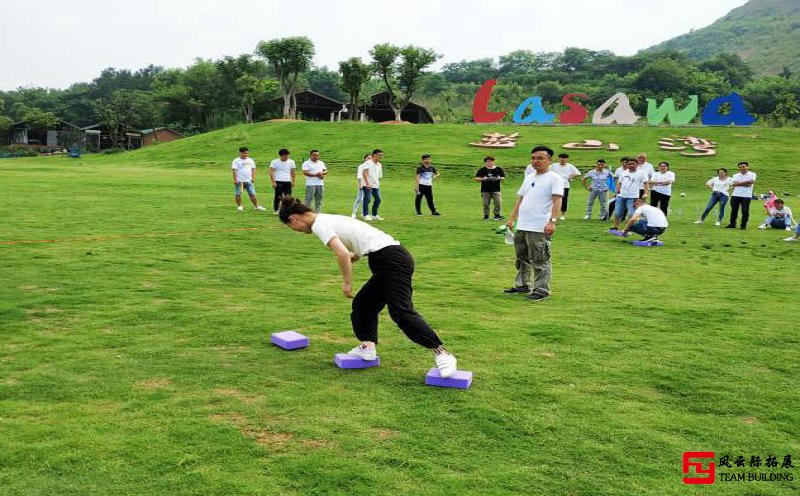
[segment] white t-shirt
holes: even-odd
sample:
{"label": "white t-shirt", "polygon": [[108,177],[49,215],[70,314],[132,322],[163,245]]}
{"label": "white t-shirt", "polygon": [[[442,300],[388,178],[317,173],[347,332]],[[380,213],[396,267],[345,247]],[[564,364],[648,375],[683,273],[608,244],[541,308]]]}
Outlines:
{"label": "white t-shirt", "polygon": [[648,162],[645,162],[641,164],[640,163],[637,169],[638,171],[642,171],[647,175],[648,179],[652,177],[652,176],[655,172],[655,170],[652,164]]}
{"label": "white t-shirt", "polygon": [[563,177],[564,183],[564,188],[566,189],[570,188],[570,176],[579,176],[580,172],[573,164],[569,163],[565,164],[563,167],[558,163],[553,163],[550,170],[558,174]]}
{"label": "white t-shirt", "polygon": [[237,182],[252,182],[252,170],[256,168],[255,163],[252,158],[241,159],[243,158],[238,157],[232,161],[231,169],[236,171]]}
{"label": "white t-shirt", "polygon": [[644,188],[644,183],[648,180],[647,176],[643,171],[637,170],[634,173],[627,170],[621,173],[619,178],[620,190],[620,198],[638,198],[640,190]]}
{"label": "white t-shirt", "polygon": [[666,217],[662,211],[659,208],[649,205],[644,204],[635,210],[633,216],[639,216],[644,219],[648,226],[649,227],[661,227],[665,228],[668,227],[668,222]]}
{"label": "white t-shirt", "polygon": [[[753,185],[748,186],[734,186],[733,191],[733,196],[738,197],[751,198],[753,190]],[[732,177],[733,182],[751,181],[755,182],[756,178],[756,174],[752,171],[748,171],[745,174],[739,173],[734,174]]]}
{"label": "white t-shirt", "polygon": [[379,188],[380,180],[383,176],[382,171],[382,164],[379,162],[376,163],[370,160],[366,162],[368,174],[368,178],[371,188]]}
{"label": "white t-shirt", "polygon": [[651,177],[651,181],[655,182],[659,182],[670,181],[671,183],[665,186],[663,185],[653,185],[651,190],[661,193],[665,195],[671,196],[672,184],[676,179],[675,173],[671,171],[667,171],[663,173],[659,171],[653,173]]}
{"label": "white t-shirt", "polygon": [[615,178],[619,178],[622,173],[628,170],[621,166],[620,166],[616,168],[613,174],[614,179]]}
{"label": "white t-shirt", "polygon": [[724,178],[726,179],[721,179],[717,176],[712,178],[705,184],[712,187],[713,192],[718,192],[722,193],[727,196],[729,196],[729,191],[732,186],[733,180],[729,177]]}
{"label": "white t-shirt", "polygon": [[[324,162],[320,160],[314,161],[308,160],[302,164],[302,170],[314,174],[322,172],[327,170]],[[312,177],[306,176],[306,186],[313,186],[324,185],[324,180],[318,177]]]}
{"label": "white t-shirt", "polygon": [[276,182],[291,182],[291,171],[296,169],[296,163],[291,159],[287,159],[285,162],[279,159],[274,159],[270,164],[270,168],[274,169],[274,176]]}
{"label": "white t-shirt", "polygon": [[363,172],[368,166],[368,162],[370,161],[365,161],[365,162],[361,164],[358,166],[356,175],[358,188],[360,189],[362,186]]}
{"label": "white t-shirt", "polygon": [[350,252],[363,256],[389,246],[401,244],[397,240],[380,230],[364,222],[346,216],[329,214],[317,214],[312,227],[312,232],[319,237],[323,244],[327,246],[331,239],[337,235]]}
{"label": "white t-shirt", "polygon": [[552,210],[552,195],[563,196],[563,178],[555,172],[548,171],[542,174],[532,174],[525,177],[517,195],[523,198],[519,208],[517,223],[518,230],[542,233],[551,216]]}

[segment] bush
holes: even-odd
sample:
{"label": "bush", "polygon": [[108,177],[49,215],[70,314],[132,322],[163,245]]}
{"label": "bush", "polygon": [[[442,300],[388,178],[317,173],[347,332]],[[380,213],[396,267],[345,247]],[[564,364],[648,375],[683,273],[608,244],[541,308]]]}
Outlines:
{"label": "bush", "polygon": [[34,157],[38,156],[38,152],[27,148],[12,145],[4,149],[0,153],[4,158],[9,157]]}
{"label": "bush", "polygon": [[102,151],[103,154],[114,154],[118,153],[125,152],[125,149],[120,147],[111,147],[113,148],[109,148]]}

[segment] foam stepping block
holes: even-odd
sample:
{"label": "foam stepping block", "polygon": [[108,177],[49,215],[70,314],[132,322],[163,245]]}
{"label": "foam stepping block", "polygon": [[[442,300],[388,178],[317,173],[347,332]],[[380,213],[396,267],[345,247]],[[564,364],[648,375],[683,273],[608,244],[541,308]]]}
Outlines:
{"label": "foam stepping block", "polygon": [[364,360],[361,358],[347,354],[339,353],[334,356],[334,362],[340,369],[361,369],[365,368],[376,367],[380,365],[380,358],[378,357],[374,360]]}
{"label": "foam stepping block", "polygon": [[626,234],[622,231],[614,229],[610,229],[609,228],[608,233],[613,235],[616,236],[624,237],[628,235]]}
{"label": "foam stepping block", "polygon": [[655,241],[651,242],[640,240],[639,240],[631,242],[634,246],[651,247],[663,246],[665,244],[661,241]]}
{"label": "foam stepping block", "polygon": [[468,389],[472,383],[473,375],[472,371],[458,371],[452,376],[448,378],[443,378],[441,377],[438,369],[434,367],[429,370],[426,376],[425,383],[427,385],[441,387],[445,387],[463,389]]}
{"label": "foam stepping block", "polygon": [[286,350],[293,350],[307,347],[309,343],[309,338],[295,331],[281,331],[283,332],[272,333],[270,341],[271,343]]}

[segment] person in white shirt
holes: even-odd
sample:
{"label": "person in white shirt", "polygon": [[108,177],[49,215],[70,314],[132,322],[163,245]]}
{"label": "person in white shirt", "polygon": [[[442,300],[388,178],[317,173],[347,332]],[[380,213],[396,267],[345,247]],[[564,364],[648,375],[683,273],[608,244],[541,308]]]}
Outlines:
{"label": "person in white shirt", "polygon": [[650,197],[650,205],[660,208],[665,215],[668,215],[668,208],[672,193],[672,186],[675,182],[676,178],[675,173],[669,170],[669,162],[663,161],[658,164],[659,170],[650,176],[650,184],[651,188]]}
{"label": "person in white shirt", "polygon": [[[373,150],[371,159],[366,162],[367,166],[362,173],[362,189],[363,195],[362,214],[362,218],[367,221],[376,220],[385,220],[378,213],[381,202],[380,187],[380,180],[383,175],[382,163],[380,161],[383,157],[384,152],[379,149]],[[370,212],[370,203],[372,200],[371,215]]]}
{"label": "person in white shirt", "polygon": [[[351,320],[354,334],[361,343],[347,353],[365,360],[377,359],[378,325],[380,312],[387,306],[390,316],[410,340],[433,351],[436,365],[442,377],[451,377],[457,370],[457,359],[445,349],[438,335],[414,308],[412,297],[412,278],[414,270],[414,261],[410,253],[394,238],[364,222],[346,216],[315,213],[296,198],[284,197],[279,215],[281,221],[295,231],[318,236],[322,243],[334,252],[343,278],[342,292],[346,298],[353,298]],[[366,256],[372,276],[354,296],[353,291],[353,263]]]}
{"label": "person in white shirt", "polygon": [[[533,148],[531,152],[531,161],[536,173],[525,176],[507,225],[509,229],[515,229],[514,240],[517,273],[514,286],[505,290],[505,293],[529,293],[526,297],[533,301],[539,301],[549,298],[552,269],[551,260],[551,236],[555,232],[557,216],[560,211],[560,205],[564,187],[563,178],[550,170],[553,150],[548,147],[540,145]],[[535,273],[535,279],[531,285],[532,273]]]}
{"label": "person in white shirt", "polygon": [[696,224],[702,224],[714,206],[718,203],[719,207],[718,219],[715,223],[716,226],[720,226],[724,216],[725,207],[729,198],[729,191],[733,184],[733,180],[728,176],[727,169],[721,168],[717,170],[717,176],[710,179],[704,184],[712,190],[711,196],[699,220],[693,222]]}
{"label": "person in white shirt", "polygon": [[278,151],[279,158],[273,160],[270,164],[270,178],[274,189],[273,210],[277,216],[280,203],[280,198],[285,195],[291,195],[296,179],[296,165],[293,159],[289,159],[290,151],[284,148]]}
{"label": "person in white shirt", "polygon": [[256,166],[254,161],[249,156],[249,147],[241,147],[239,150],[239,156],[232,161],[231,167],[233,176],[235,200],[238,211],[242,211],[243,207],[241,203],[241,192],[243,187],[246,190],[255,209],[260,211],[267,210],[258,204],[254,185],[255,179],[255,172]]}
{"label": "person in white shirt", "polygon": [[362,175],[364,171],[368,166],[367,162],[371,160],[372,154],[366,154],[363,158],[363,162],[358,166],[356,174],[357,186],[357,192],[355,200],[352,207],[351,218],[356,218],[357,212],[361,207],[363,202],[363,198],[364,194],[362,190]]}
{"label": "person in white shirt", "polygon": [[572,164],[567,162],[569,155],[566,153],[560,153],[558,156],[558,163],[553,164],[550,170],[560,175],[564,181],[564,193],[562,197],[562,200],[559,220],[565,220],[568,207],[570,184],[573,179],[581,175],[580,171]]}
{"label": "person in white shirt", "polygon": [[749,170],[749,164],[745,160],[737,164],[739,172],[732,177],[733,183],[733,191],[731,199],[731,211],[729,224],[724,227],[731,229],[736,228],[738,214],[741,207],[742,217],[740,227],[742,229],[746,229],[749,218],[749,209],[753,191],[753,186],[757,177],[755,173]]}
{"label": "person in white shirt", "polygon": [[668,222],[665,214],[659,209],[651,205],[647,205],[644,199],[638,198],[633,202],[636,209],[624,228],[623,233],[627,235],[631,231],[643,236],[643,241],[651,242],[658,241],[658,236],[664,233],[668,226]]}
{"label": "person in white shirt", "polygon": [[640,153],[637,157],[638,169],[645,173],[649,180],[655,172],[653,165],[647,161],[647,155],[644,153]]}
{"label": "person in white shirt", "polygon": [[779,229],[784,229],[788,231],[792,231],[791,227],[794,223],[791,209],[785,205],[783,199],[776,199],[772,207],[767,207],[767,217],[759,227],[759,229],[766,229],[770,228]]}
{"label": "person in white shirt", "polygon": [[320,151],[316,150],[311,150],[309,160],[303,163],[302,168],[303,175],[306,176],[305,191],[305,202],[310,208],[313,199],[314,205],[314,212],[319,213],[322,205],[324,190],[324,179],[328,172],[327,168],[324,162],[320,160]]}
{"label": "person in white shirt", "polygon": [[647,176],[644,172],[638,170],[638,162],[634,159],[627,159],[627,170],[620,173],[617,185],[617,192],[618,196],[616,202],[614,216],[614,224],[613,229],[618,229],[622,218],[626,213],[628,217],[632,216],[634,209],[634,202],[638,197],[647,198],[649,191],[649,184]]}

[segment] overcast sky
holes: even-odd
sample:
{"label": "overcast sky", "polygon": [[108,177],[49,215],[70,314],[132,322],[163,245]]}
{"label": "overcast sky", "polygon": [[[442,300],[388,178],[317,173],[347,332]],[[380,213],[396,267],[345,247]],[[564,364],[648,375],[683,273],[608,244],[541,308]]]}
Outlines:
{"label": "overcast sky", "polygon": [[3,0],[0,4],[2,62],[0,90],[9,90],[21,86],[64,88],[75,82],[92,81],[105,67],[136,69],[152,64],[168,67],[187,67],[196,57],[212,59],[252,52],[259,41],[298,35],[310,36],[316,47],[315,64],[337,70],[339,61],[357,55],[368,61],[368,50],[377,43],[410,44],[432,48],[444,56],[437,64],[502,55],[514,50],[557,51],[573,46],[626,55],[711,23],[747,0],[517,0],[495,1],[463,0],[306,0],[302,1],[248,0],[140,0],[133,2],[89,0]]}

